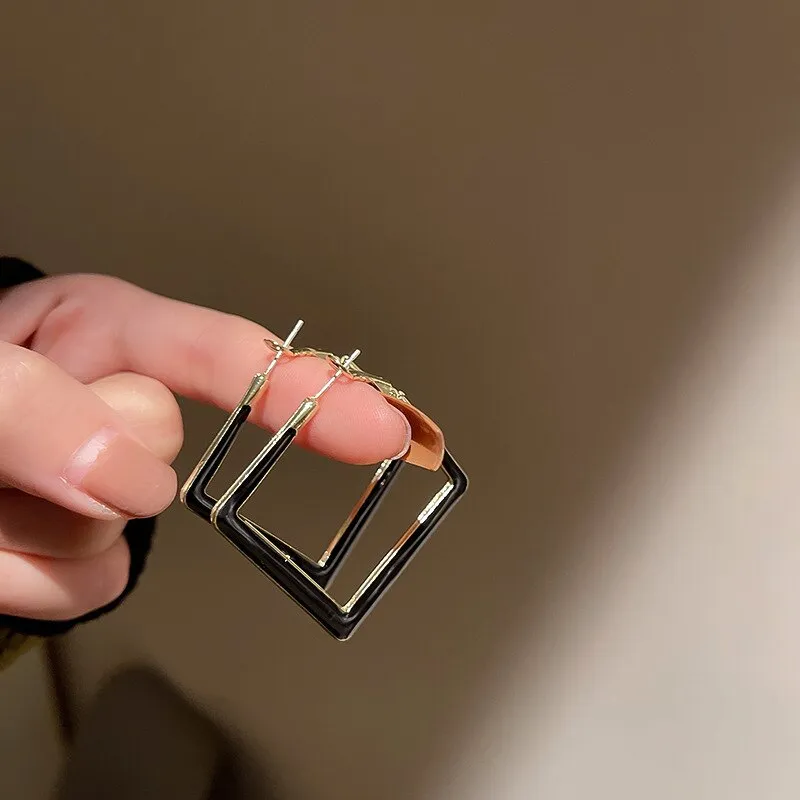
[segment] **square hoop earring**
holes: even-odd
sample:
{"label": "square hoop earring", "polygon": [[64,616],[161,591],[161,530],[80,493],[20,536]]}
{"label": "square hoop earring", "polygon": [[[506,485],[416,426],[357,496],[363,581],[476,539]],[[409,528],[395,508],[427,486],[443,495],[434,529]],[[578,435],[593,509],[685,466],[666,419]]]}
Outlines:
{"label": "square hoop earring", "polygon": [[[383,461],[374,475],[359,501],[331,541],[321,558],[316,560],[310,558],[250,519],[240,516],[241,521],[259,540],[269,540],[302,566],[303,570],[323,587],[328,586],[338,573],[362,532],[377,511],[389,488],[403,466],[402,460]],[[292,352],[291,344],[304,325],[303,319],[298,321],[283,343],[270,340],[266,342],[276,353],[265,370],[255,375],[244,395],[188,478],[180,492],[181,502],[193,513],[210,523],[212,511],[218,500],[209,494],[209,485],[218,472],[250,416],[254,404],[260,395],[267,389],[272,372],[283,355]],[[300,351],[299,355],[309,355],[311,351]]]}
{"label": "square hoop earring", "polygon": [[[443,437],[437,426],[409,403],[407,397],[384,380],[364,372],[355,365],[359,350],[345,358],[312,349],[292,350],[291,343],[302,325],[300,321],[284,343],[269,342],[276,354],[266,371],[255,376],[238,407],[232,413],[183,488],[181,498],[190,509],[211,523],[224,537],[336,639],[345,640],[351,636],[467,490],[468,478],[444,445]],[[315,562],[240,513],[242,506],[250,498],[290,446],[301,429],[317,412],[324,393],[343,375],[372,384],[390,403],[405,413],[412,426],[412,444],[408,452],[400,458],[383,462],[354,508],[319,560]],[[322,357],[335,367],[335,372],[316,394],[305,399],[225,493],[215,502],[206,489],[250,413],[254,400],[268,382],[270,373],[284,352]],[[405,462],[444,473],[448,480],[345,604],[341,605],[325,591],[371,519]]]}

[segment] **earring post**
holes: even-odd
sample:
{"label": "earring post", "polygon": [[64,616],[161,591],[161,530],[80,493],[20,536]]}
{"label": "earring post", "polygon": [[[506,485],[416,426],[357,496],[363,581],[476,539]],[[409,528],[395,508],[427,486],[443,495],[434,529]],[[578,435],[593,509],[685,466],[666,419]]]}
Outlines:
{"label": "earring post", "polygon": [[304,320],[299,319],[285,340],[281,343],[270,341],[267,343],[274,347],[276,351],[272,360],[262,374],[266,377],[268,377],[277,364],[281,357],[284,353],[291,350],[291,345],[293,341],[299,333],[304,324]]}
{"label": "earring post", "polygon": [[318,400],[327,390],[331,388],[334,383],[361,354],[361,350],[356,349],[344,360],[335,372],[321,389],[309,399]]}

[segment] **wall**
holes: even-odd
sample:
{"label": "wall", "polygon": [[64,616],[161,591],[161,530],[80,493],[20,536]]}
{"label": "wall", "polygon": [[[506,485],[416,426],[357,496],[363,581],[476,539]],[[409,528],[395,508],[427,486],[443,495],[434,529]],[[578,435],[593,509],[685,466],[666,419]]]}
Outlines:
{"label": "wall", "polygon": [[62,764],[61,744],[51,701],[51,691],[43,657],[39,651],[29,651],[3,672],[0,684],[0,704],[3,709],[3,723],[0,727],[0,770],[2,774],[2,789],[4,796],[18,800],[39,800],[49,796]]}
{"label": "wall", "polygon": [[[89,270],[119,274],[158,291],[254,317],[280,332],[302,314],[309,341],[339,349],[363,342],[369,367],[390,374],[439,420],[473,481],[472,493],[354,640],[343,647],[328,640],[209,530],[178,507],[166,515],[146,581],[123,611],[74,637],[71,649],[82,702],[113,666],[134,658],[156,663],[215,716],[239,731],[286,798],[562,798],[585,797],[789,798],[800,790],[794,747],[800,733],[795,625],[797,550],[796,362],[798,279],[791,241],[778,248],[781,214],[790,231],[798,135],[799,13],[793,2],[419,3],[141,2],[130,6],[26,3],[6,12],[0,111],[0,242],[55,272]],[[300,469],[281,472],[261,508],[272,524],[291,526],[310,549],[351,484],[349,476],[301,461],[321,495],[320,507],[273,507],[270,496],[299,497]],[[186,406],[187,445],[178,466],[184,476],[222,419],[218,412]],[[386,512],[386,531],[403,516],[399,506]],[[374,552],[353,559],[363,570]]]}

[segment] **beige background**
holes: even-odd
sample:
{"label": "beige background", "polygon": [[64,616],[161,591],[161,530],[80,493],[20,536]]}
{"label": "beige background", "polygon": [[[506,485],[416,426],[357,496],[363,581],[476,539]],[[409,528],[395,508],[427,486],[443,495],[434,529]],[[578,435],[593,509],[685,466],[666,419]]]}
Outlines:
{"label": "beige background", "polygon": [[[473,481],[471,493],[351,643],[330,642],[207,528],[178,507],[166,514],[146,581],[123,611],[75,636],[70,650],[83,701],[113,665],[139,658],[159,665],[213,715],[239,731],[284,798],[414,800],[449,798],[795,798],[800,793],[799,518],[800,280],[794,231],[800,218],[795,179],[800,140],[800,9],[795,2],[418,3],[208,2],[5,3],[0,94],[0,243],[54,272],[89,270],[121,275],[158,291],[250,316],[281,331],[302,314],[308,343],[366,349],[365,365],[390,374],[439,420]],[[348,502],[353,477],[299,458],[263,496],[263,515],[312,549]],[[183,476],[223,417],[189,406]],[[304,476],[320,493],[320,507],[273,507],[271,496],[298,498]],[[387,538],[404,516],[399,503],[384,516]],[[26,767],[6,750],[0,754],[3,773]],[[367,567],[382,543],[354,558],[354,569]]]}

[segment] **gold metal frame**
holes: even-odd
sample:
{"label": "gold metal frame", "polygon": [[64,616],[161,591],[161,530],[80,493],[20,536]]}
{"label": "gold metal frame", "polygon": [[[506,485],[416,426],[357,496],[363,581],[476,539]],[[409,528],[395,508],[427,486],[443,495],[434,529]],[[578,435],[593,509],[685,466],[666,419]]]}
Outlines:
{"label": "gold metal frame", "polygon": [[[293,350],[292,342],[302,326],[301,320],[283,343],[265,340],[276,354],[264,372],[254,376],[244,396],[194,470],[181,491],[181,499],[190,509],[207,520],[233,545],[331,634],[341,640],[349,638],[467,489],[467,477],[446,449],[441,468],[448,479],[347,602],[341,605],[328,594],[327,587],[373,516],[383,498],[404,464],[398,459],[385,461],[380,465],[362,496],[319,560],[313,561],[281,539],[240,514],[241,508],[256,491],[292,443],[298,433],[316,414],[324,393],[343,375],[366,382],[388,397],[408,401],[406,395],[386,380],[365,372],[355,364],[359,350],[346,357],[310,348]],[[334,373],[317,393],[305,399],[296,410],[218,500],[211,498],[205,490],[246,420],[257,397],[267,387],[271,373],[280,358],[285,354],[322,358],[334,367]]]}

